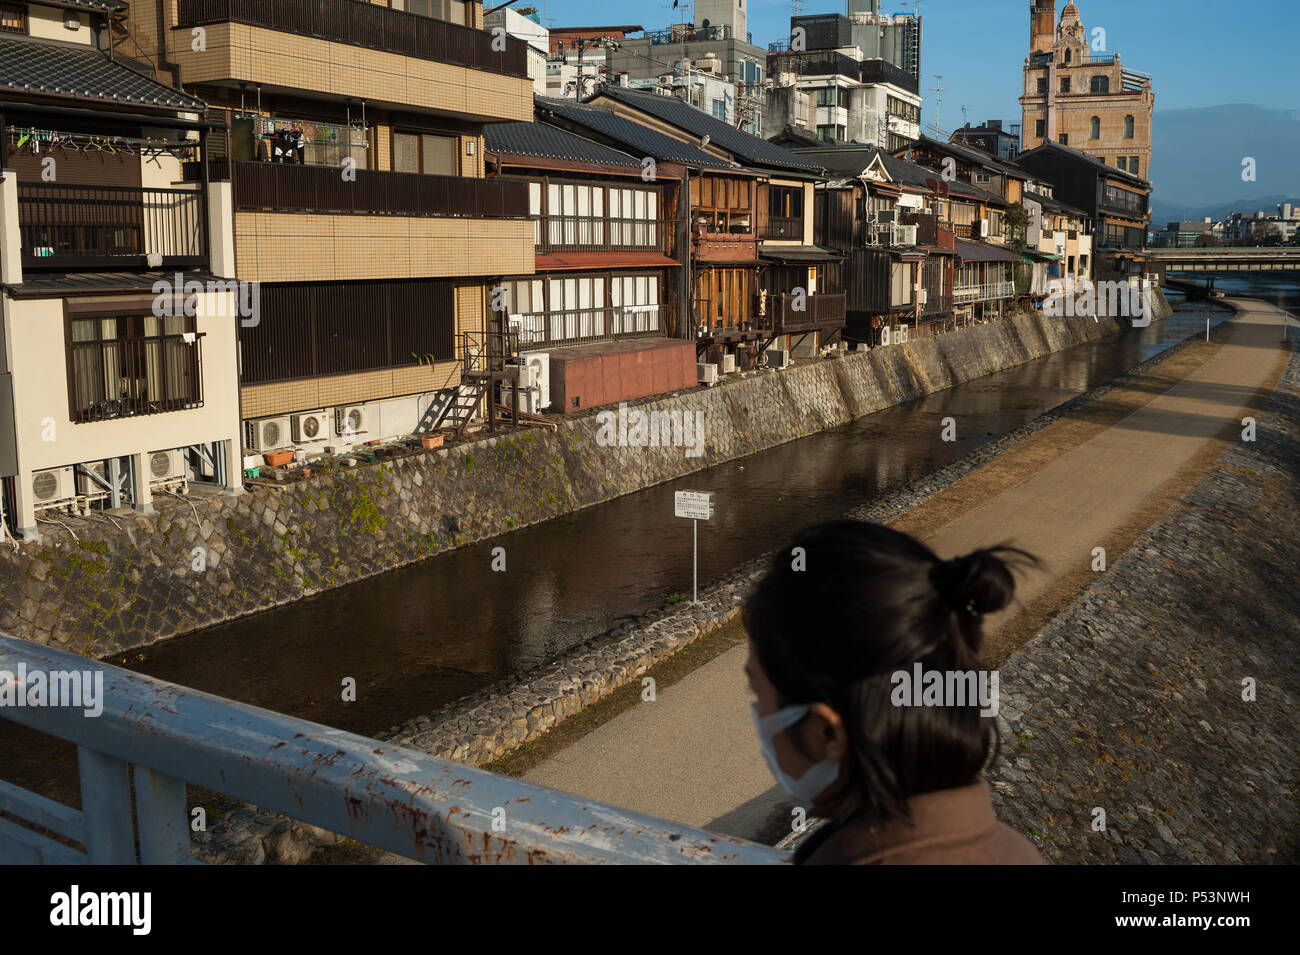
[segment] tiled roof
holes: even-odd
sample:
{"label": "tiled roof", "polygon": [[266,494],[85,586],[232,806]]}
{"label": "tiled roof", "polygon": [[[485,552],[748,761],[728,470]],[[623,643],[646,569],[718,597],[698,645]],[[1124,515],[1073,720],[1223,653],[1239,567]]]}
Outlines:
{"label": "tiled roof", "polygon": [[995,155],[970,144],[939,141],[927,136],[922,136],[917,142],[923,145],[934,147],[939,151],[948,151],[969,161],[997,171],[1002,174],[1020,178],[1026,178],[1026,171],[1005,162]]}
{"label": "tiled roof", "polygon": [[1016,161],[1020,162],[1027,156],[1037,154],[1043,151],[1055,151],[1075,160],[1087,163],[1106,175],[1128,181],[1134,184],[1149,189],[1151,185],[1149,181],[1126,171],[1107,165],[1100,160],[1082,151],[1055,141],[1047,141],[1032,149],[1022,152],[1017,157]]}
{"label": "tiled roof", "polygon": [[640,162],[633,156],[594,142],[554,126],[538,122],[493,123],[484,127],[485,147],[495,152],[534,157],[574,161],[614,166],[640,168]]}
{"label": "tiled roof", "polygon": [[661,161],[672,161],[701,166],[731,168],[732,164],[718,157],[709,154],[694,146],[653,130],[641,124],[617,115],[610,110],[566,100],[538,97],[536,101],[538,109],[545,114],[550,114],[578,125],[603,137],[614,141],[634,155],[648,156]]}
{"label": "tiled roof", "polygon": [[21,95],[62,97],[90,104],[106,103],[180,111],[203,111],[206,107],[203,102],[109,60],[107,56],[98,50],[17,38],[0,38],[0,91]]}
{"label": "tiled roof", "polygon": [[709,136],[713,144],[731,153],[750,165],[815,173],[820,171],[820,167],[780,146],[733,127],[675,97],[611,86],[601,90],[598,96],[606,96],[635,107],[696,137]]}
{"label": "tiled roof", "polygon": [[1021,256],[1005,248],[989,244],[957,238],[954,242],[956,254],[964,261],[970,262],[1005,261],[1017,262],[1021,260]]}
{"label": "tiled roof", "polygon": [[[142,293],[151,291],[159,280],[172,280],[176,271],[43,273],[35,270],[26,270],[23,284],[4,286],[13,297],[24,298],[58,297],[118,293]],[[184,271],[185,280],[194,279],[205,282],[216,277],[207,269]]]}
{"label": "tiled roof", "polygon": [[50,4],[58,7],[79,8],[100,12],[109,13],[128,8],[128,4],[122,0],[49,0]]}

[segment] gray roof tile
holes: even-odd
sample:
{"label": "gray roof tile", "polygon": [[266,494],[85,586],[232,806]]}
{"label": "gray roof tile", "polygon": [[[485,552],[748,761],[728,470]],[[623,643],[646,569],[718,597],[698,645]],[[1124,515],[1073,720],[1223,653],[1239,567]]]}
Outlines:
{"label": "gray roof tile", "polygon": [[57,43],[47,43],[21,38],[0,37],[0,90],[20,95],[62,97],[88,103],[114,103],[128,106],[198,112],[207,108],[203,102],[109,60],[106,54],[88,47],[83,48]]}
{"label": "gray roof tile", "polygon": [[732,169],[732,163],[707,153],[692,145],[658,132],[641,124],[617,115],[609,109],[577,103],[571,100],[537,97],[536,102],[539,110],[578,125],[603,137],[615,141],[634,155],[648,156],[660,161],[679,162],[692,165]]}
{"label": "gray roof tile", "polygon": [[603,89],[599,93],[640,109],[696,137],[708,135],[713,143],[751,165],[796,170],[804,172],[820,172],[820,167],[780,146],[728,125],[709,114],[674,97],[611,86]]}
{"label": "gray roof tile", "polygon": [[631,155],[594,142],[554,126],[538,122],[493,123],[484,127],[486,149],[496,152],[614,166],[640,167],[640,161]]}

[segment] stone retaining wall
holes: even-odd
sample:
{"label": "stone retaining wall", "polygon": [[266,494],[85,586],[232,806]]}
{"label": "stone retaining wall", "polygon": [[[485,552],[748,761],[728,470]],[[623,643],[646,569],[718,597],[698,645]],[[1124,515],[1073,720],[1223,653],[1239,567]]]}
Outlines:
{"label": "stone retaining wall", "polygon": [[595,412],[563,422],[557,432],[526,431],[387,462],[340,470],[281,488],[257,488],[246,494],[157,499],[158,513],[58,519],[66,526],[43,524],[44,539],[0,550],[0,632],[94,656],[110,655],[270,608],[358,580],[848,422],[852,419],[1109,334],[1115,326],[1088,317],[1051,318],[1037,312],[905,344],[748,375],[722,384],[635,403],[639,410],[703,415],[705,452],[692,458],[679,447],[603,447],[597,439],[599,423]]}

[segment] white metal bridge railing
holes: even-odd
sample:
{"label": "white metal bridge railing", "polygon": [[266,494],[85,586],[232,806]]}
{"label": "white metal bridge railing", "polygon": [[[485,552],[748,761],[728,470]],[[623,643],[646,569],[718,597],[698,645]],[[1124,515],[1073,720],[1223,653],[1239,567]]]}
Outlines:
{"label": "white metal bridge railing", "polygon": [[[186,783],[221,793],[408,858],[429,863],[780,863],[788,857],[777,849],[668,822],[335,729],[206,694],[52,648],[0,635],[0,701],[0,717],[77,744],[82,807],[80,811],[0,779],[0,863],[172,864],[192,862]],[[102,673],[101,713],[91,716],[83,706],[52,706],[49,690],[57,684],[71,690],[72,681],[60,675]],[[28,701],[41,673],[47,706],[11,705],[20,691]]]}

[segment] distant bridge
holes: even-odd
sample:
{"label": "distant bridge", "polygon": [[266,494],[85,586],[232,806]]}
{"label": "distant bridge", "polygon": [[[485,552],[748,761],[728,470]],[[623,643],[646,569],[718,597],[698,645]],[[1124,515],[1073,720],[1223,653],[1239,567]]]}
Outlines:
{"label": "distant bridge", "polygon": [[1151,266],[1157,266],[1161,272],[1177,272],[1300,271],[1300,247],[1242,248],[1227,247],[1207,248],[1180,249],[1147,249],[1145,253]]}

